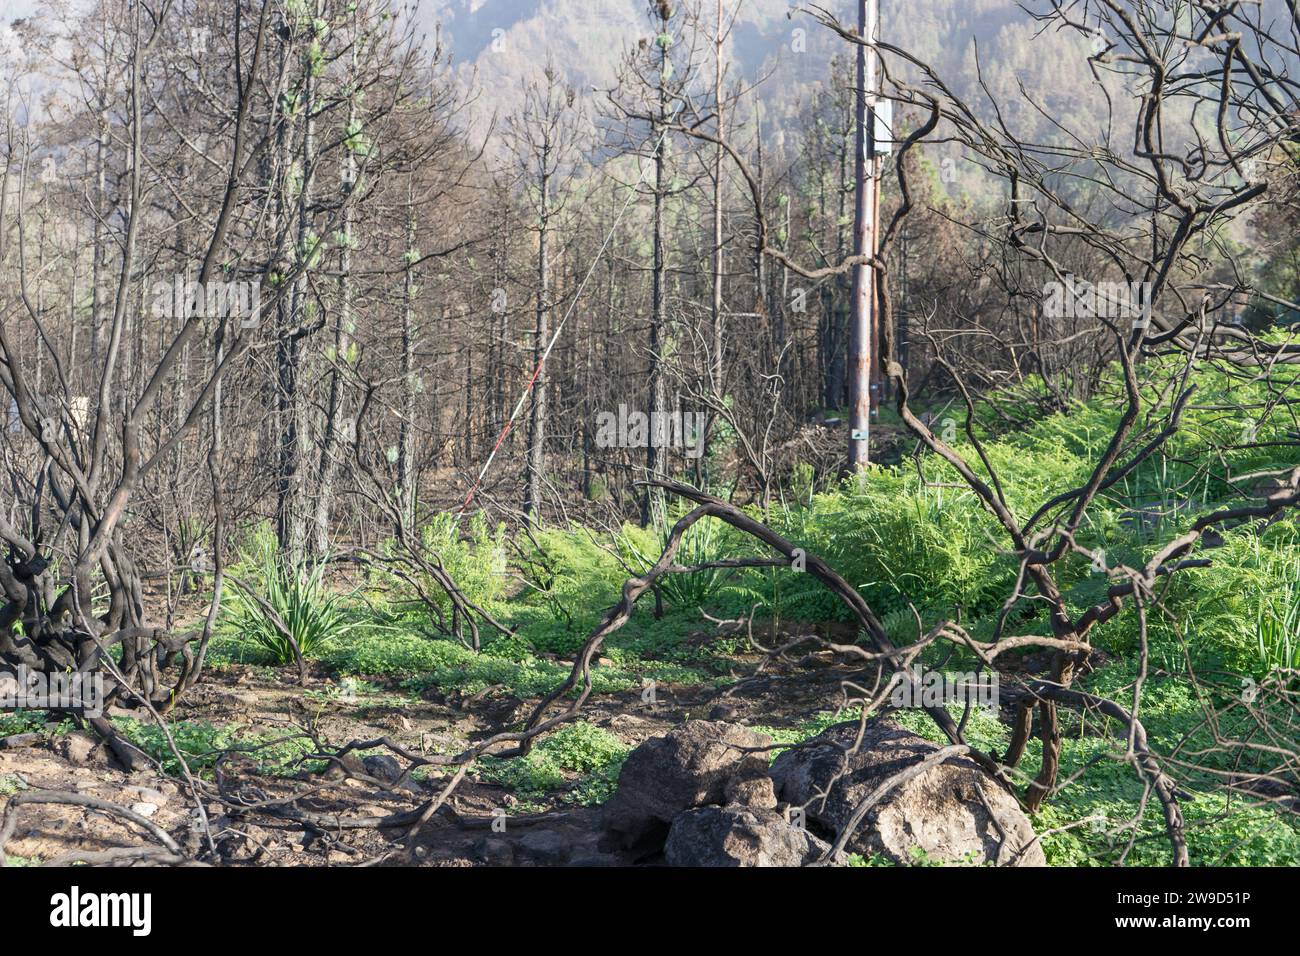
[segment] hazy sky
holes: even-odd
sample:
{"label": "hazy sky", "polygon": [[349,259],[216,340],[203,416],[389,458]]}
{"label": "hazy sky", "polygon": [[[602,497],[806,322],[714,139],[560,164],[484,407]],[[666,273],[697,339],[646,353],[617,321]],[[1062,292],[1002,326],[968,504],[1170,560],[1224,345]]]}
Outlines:
{"label": "hazy sky", "polygon": [[9,20],[30,16],[41,4],[43,0],[0,0],[0,19]]}

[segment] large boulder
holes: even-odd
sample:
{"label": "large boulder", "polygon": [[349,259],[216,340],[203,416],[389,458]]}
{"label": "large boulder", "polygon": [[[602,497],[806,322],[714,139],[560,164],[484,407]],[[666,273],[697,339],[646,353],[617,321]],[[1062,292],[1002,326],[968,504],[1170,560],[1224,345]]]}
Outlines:
{"label": "large boulder", "polygon": [[[849,850],[868,856],[878,854],[903,865],[915,862],[919,852],[937,862],[1035,866],[1047,865],[1031,824],[1014,797],[974,761],[964,757],[948,760],[893,790],[869,811],[846,845]],[[804,746],[783,752],[771,768],[779,801],[805,807],[806,820],[830,839],[849,821],[857,807],[884,781],[941,748],[892,722],[880,720],[868,724],[860,748],[845,757],[857,737],[858,722],[836,724]]]}
{"label": "large boulder", "polygon": [[792,826],[784,817],[773,811],[736,806],[722,807],[709,806],[685,811],[677,815],[672,823],[664,850],[666,863],[671,866],[720,867],[795,867],[807,865],[820,859],[831,846],[800,827]]}
{"label": "large boulder", "polygon": [[621,769],[617,791],[604,808],[604,827],[626,848],[649,842],[662,846],[669,825],[681,811],[725,802],[729,782],[766,776],[768,760],[765,752],[744,749],[769,747],[772,739],[741,726],[722,722],[688,721],[661,737],[648,739],[630,753]]}

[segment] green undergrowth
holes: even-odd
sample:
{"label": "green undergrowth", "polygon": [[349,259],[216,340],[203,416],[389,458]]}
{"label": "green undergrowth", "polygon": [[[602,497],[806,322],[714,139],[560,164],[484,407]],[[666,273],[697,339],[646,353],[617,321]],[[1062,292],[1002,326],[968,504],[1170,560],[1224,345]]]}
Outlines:
{"label": "green undergrowth", "polygon": [[[918,613],[924,628],[942,619],[960,619],[977,638],[988,639],[1017,572],[1006,535],[949,464],[929,454],[899,467],[877,467],[800,505],[774,509],[767,522],[807,553],[819,555],[863,595],[897,642],[916,640]],[[1052,566],[1069,606],[1078,613],[1103,599],[1116,565],[1141,566],[1164,544],[1188,529],[1198,516],[1268,493],[1260,478],[1233,482],[1241,476],[1293,467],[1300,459],[1290,438],[1291,418],[1261,384],[1241,384],[1215,372],[1202,371],[1178,432],[1161,450],[1101,493],[1080,524],[1075,540],[1100,554],[1101,565],[1077,554]],[[1196,666],[1228,669],[1258,678],[1278,667],[1300,667],[1300,524],[1286,516],[1261,531],[1254,523],[1224,529],[1222,548],[1199,548],[1192,556],[1210,565],[1176,575],[1161,596],[1164,610],[1150,616],[1153,655],[1172,660],[1188,653]],[[1035,422],[1023,430],[995,434],[977,427],[1008,508],[1022,524],[1053,496],[1085,483],[1123,413],[1121,397],[1113,380],[1097,399]],[[719,595],[719,612],[733,616],[753,608],[778,621],[850,620],[849,610],[812,577],[784,570],[751,571]],[[1116,654],[1133,655],[1139,640],[1138,617],[1131,606],[1092,635],[1097,646]],[[1123,461],[1165,426],[1168,402],[1139,418]],[[1045,633],[1045,614],[1024,600],[1010,617],[1011,633]],[[963,417],[955,425],[952,443],[991,485],[965,432]]]}
{"label": "green undergrowth", "polygon": [[[309,740],[292,733],[256,733],[241,724],[221,724],[188,720],[168,723],[168,731],[192,774],[210,770],[222,753],[233,750],[242,751],[256,764],[259,772],[274,775],[291,775],[303,771],[317,771],[324,768],[326,762],[303,760],[313,749]],[[123,736],[161,763],[163,770],[172,775],[181,773],[181,767],[161,728],[156,723],[129,717],[114,717],[111,722]]]}
{"label": "green undergrowth", "polygon": [[501,785],[526,802],[525,806],[550,792],[563,791],[562,801],[579,805],[590,805],[604,802],[613,794],[623,762],[631,750],[609,731],[584,722],[564,724],[545,737],[523,757],[504,760],[489,757],[481,760],[476,772],[481,780]]}
{"label": "green undergrowth", "polygon": [[[575,655],[618,600],[625,581],[650,567],[687,504],[670,500],[648,529],[630,523],[610,533],[569,523],[510,537],[478,516],[461,524],[446,516],[423,515],[420,545],[446,567],[471,599],[513,632],[505,636],[483,623],[480,653],[440,629],[451,609],[428,580],[420,584],[436,607],[419,600],[407,583],[375,566],[342,604],[346,626],[322,639],[308,655],[338,678],[469,694],[499,687],[523,699],[546,695],[569,675]],[[866,598],[896,642],[908,643],[940,619],[959,619],[977,639],[988,639],[1018,571],[1005,533],[949,463],[923,453],[896,466],[874,466],[847,483],[819,482],[809,466],[798,468],[777,506],[758,516],[801,549],[822,558]],[[1190,670],[1219,684],[1208,691],[1213,706],[1229,703],[1234,689],[1300,663],[1300,522],[1285,516],[1264,528],[1249,523],[1224,529],[1216,547],[1200,547],[1189,556],[1209,563],[1164,579],[1146,628],[1150,660],[1141,713],[1157,752],[1200,745],[1204,704],[1184,675]],[[1074,614],[1103,601],[1119,564],[1137,568],[1206,513],[1268,494],[1266,479],[1244,477],[1293,467],[1300,459],[1290,437],[1294,426],[1276,388],[1201,368],[1177,432],[1158,452],[1102,491],[1077,527],[1076,541],[1100,555],[1100,564],[1075,554],[1053,564],[1053,574]],[[724,685],[744,671],[735,658],[746,649],[743,636],[719,637],[713,617],[753,616],[781,633],[850,619],[849,611],[812,576],[789,567],[667,574],[602,646],[591,675],[595,694],[627,693],[648,683]],[[1067,734],[1059,793],[1035,819],[1050,861],[1061,864],[1165,863],[1169,855],[1157,801],[1150,799],[1135,829],[1123,823],[1142,801],[1143,787],[1106,724],[1063,714]],[[1005,393],[978,406],[974,428],[1008,510],[1023,524],[1051,497],[1086,483],[1124,412],[1123,383],[1113,374],[1090,401],[1044,416],[1020,394]],[[1189,842],[1195,863],[1300,863],[1295,828],[1270,810],[1245,807],[1213,793],[1215,779],[1183,778]],[[582,766],[578,736],[566,743],[540,743],[526,759],[484,768],[483,774],[524,794],[578,793],[589,783],[593,800],[602,792],[602,769]],[[1132,604],[1089,635],[1108,663],[1086,680],[1090,688],[1128,705],[1143,630]],[[676,559],[684,565],[773,554],[720,521],[706,518],[688,530]],[[1166,427],[1175,369],[1145,363],[1144,404],[1119,460],[1122,464]],[[275,664],[247,627],[227,626],[213,645],[215,663]],[[993,485],[966,430],[962,407],[938,407],[935,428]],[[1006,621],[1009,634],[1048,634],[1041,603],[1021,600]],[[765,728],[783,744],[808,739],[837,718],[827,714]],[[1008,730],[1003,724],[977,711],[969,726],[973,742],[1002,751]],[[1041,758],[1034,740],[1020,764],[1031,777]],[[920,733],[935,733],[923,714],[904,713]],[[950,649],[932,648],[923,662],[938,666]],[[943,665],[961,671],[972,663],[958,653]]]}
{"label": "green undergrowth", "polygon": [[15,710],[13,711],[0,711],[0,738],[29,733],[59,734],[67,732],[73,728],[72,720],[51,721],[49,712],[36,710]]}

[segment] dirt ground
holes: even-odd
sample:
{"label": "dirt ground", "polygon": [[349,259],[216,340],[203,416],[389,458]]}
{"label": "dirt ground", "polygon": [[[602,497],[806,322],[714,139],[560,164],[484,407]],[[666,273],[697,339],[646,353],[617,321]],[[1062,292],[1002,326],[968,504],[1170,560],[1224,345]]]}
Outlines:
{"label": "dirt ground", "polygon": [[[288,776],[262,773],[251,755],[231,754],[221,760],[219,776],[211,768],[197,773],[202,789],[217,787],[249,811],[211,804],[207,831],[199,824],[185,778],[151,771],[129,774],[119,767],[102,743],[85,731],[39,733],[0,753],[0,799],[25,789],[72,791],[130,808],[161,826],[188,850],[200,850],[211,833],[218,863],[228,865],[616,865],[637,862],[600,845],[599,807],[574,806],[556,792],[518,812],[520,801],[504,787],[466,777],[445,806],[408,841],[413,812],[441,790],[447,779],[434,773],[394,788],[355,764],[361,780],[337,768],[323,773],[300,770]],[[364,697],[321,673],[299,687],[286,671],[237,665],[208,673],[171,716],[171,720],[238,726],[265,738],[283,739],[310,725],[319,739],[336,748],[350,741],[387,737],[414,753],[453,753],[503,727],[522,721],[535,703],[494,688],[472,697],[428,691],[421,694],[371,681]],[[780,726],[841,704],[840,683],[849,672],[828,666],[792,676],[759,675],[725,688],[660,685],[651,703],[638,691],[595,697],[580,716],[632,747],[690,717]],[[15,832],[5,849],[12,865],[46,861],[71,852],[144,845],[151,841],[135,826],[92,808],[34,803],[20,807]]]}

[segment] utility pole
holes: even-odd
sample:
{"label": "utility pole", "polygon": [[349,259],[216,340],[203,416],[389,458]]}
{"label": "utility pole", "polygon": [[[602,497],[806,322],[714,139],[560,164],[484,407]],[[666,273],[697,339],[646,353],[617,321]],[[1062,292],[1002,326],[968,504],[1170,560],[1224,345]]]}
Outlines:
{"label": "utility pole", "polygon": [[[870,420],[876,403],[873,387],[873,352],[876,346],[874,286],[874,270],[868,265],[858,264],[853,271],[850,359],[850,421],[849,466],[851,471],[868,465]],[[856,48],[857,80],[855,118],[855,215],[853,241],[853,256],[873,255],[876,249],[877,211],[876,186],[878,180],[875,135],[875,114],[877,90],[877,51],[873,45],[859,44]],[[878,0],[858,0],[858,36],[874,45],[878,32]]]}
{"label": "utility pole", "polygon": [[724,269],[723,231],[723,142],[725,138],[723,78],[724,19],[723,14],[723,0],[717,0],[714,42],[715,64],[714,88],[718,142],[715,146],[713,161],[713,263],[711,316],[713,341],[712,386],[717,397],[723,396],[723,359],[724,347],[722,278]]}

